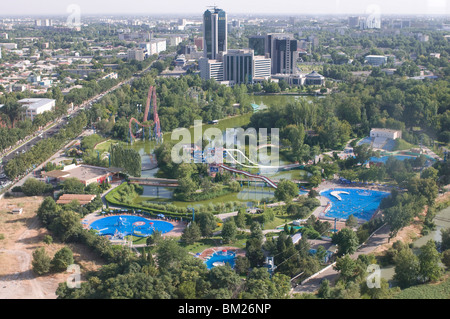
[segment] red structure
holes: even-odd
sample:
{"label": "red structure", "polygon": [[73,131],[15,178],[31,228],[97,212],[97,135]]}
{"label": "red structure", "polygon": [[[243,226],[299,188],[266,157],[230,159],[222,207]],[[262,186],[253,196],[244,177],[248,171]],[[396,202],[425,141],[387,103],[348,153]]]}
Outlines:
{"label": "red structure", "polygon": [[147,122],[150,121],[149,116],[150,105],[152,101],[153,117],[153,123],[144,125],[134,118],[131,118],[129,122],[129,127],[130,143],[135,137],[132,131],[132,123],[134,122],[145,130],[144,128],[149,128],[149,138],[151,137],[150,128],[153,127],[155,139],[160,142],[162,136],[161,132],[160,123],[159,117],[157,112],[157,108],[156,87],[150,86],[148,93],[146,105],[144,111],[144,115],[143,122]]}

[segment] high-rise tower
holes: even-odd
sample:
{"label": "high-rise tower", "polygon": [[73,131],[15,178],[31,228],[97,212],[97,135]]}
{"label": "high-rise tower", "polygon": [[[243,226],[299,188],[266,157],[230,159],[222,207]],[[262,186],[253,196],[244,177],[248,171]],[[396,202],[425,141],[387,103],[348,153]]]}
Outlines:
{"label": "high-rise tower", "polygon": [[204,57],[210,59],[215,60],[219,52],[227,52],[227,16],[225,11],[216,7],[212,10],[207,10],[204,12],[203,19]]}

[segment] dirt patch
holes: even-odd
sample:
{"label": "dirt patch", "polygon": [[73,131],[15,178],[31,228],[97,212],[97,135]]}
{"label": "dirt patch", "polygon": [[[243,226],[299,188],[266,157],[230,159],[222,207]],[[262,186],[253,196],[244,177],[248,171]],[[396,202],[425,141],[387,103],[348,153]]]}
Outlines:
{"label": "dirt patch", "polygon": [[[0,261],[0,299],[52,299],[56,298],[55,292],[59,283],[64,282],[70,274],[64,272],[38,277],[33,273],[31,264],[33,251],[43,246],[51,259],[57,251],[66,245],[73,251],[75,263],[80,265],[82,271],[96,270],[102,265],[101,261],[87,249],[83,245],[73,244],[68,245],[56,242],[48,245],[43,242],[44,237],[51,234],[41,225],[36,213],[44,197],[3,198],[0,204],[0,236]],[[19,215],[10,214],[12,208],[23,208],[23,213]]]}

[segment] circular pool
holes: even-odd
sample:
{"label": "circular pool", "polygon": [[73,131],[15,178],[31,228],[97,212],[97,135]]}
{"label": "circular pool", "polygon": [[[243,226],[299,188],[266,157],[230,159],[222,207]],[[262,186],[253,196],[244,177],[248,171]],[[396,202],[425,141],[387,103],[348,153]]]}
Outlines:
{"label": "circular pool", "polygon": [[146,237],[151,235],[156,230],[165,233],[171,231],[174,227],[171,223],[158,220],[151,220],[140,216],[126,215],[116,215],[99,219],[90,224],[90,228],[98,231],[99,235],[108,235],[120,238],[130,235],[141,237]]}
{"label": "circular pool", "polygon": [[233,268],[235,264],[236,253],[231,251],[219,251],[221,252],[216,252],[210,256],[210,258],[204,262],[206,263],[207,269],[210,269],[214,267],[221,266],[225,265],[226,263],[230,264],[231,268]]}

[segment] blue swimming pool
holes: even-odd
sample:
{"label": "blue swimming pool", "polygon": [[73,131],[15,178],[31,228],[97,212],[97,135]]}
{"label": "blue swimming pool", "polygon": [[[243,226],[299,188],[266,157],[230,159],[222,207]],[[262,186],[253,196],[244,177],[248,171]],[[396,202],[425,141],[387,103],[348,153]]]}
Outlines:
{"label": "blue swimming pool", "polygon": [[[380,163],[386,163],[387,161],[390,156],[384,156],[380,157],[371,157],[369,160],[369,162]],[[399,155],[395,155],[391,157],[393,157],[398,160],[403,161],[407,159],[414,159],[417,157],[413,156]]]}
{"label": "blue swimming pool", "polygon": [[224,252],[223,251],[219,252],[216,252],[213,254],[211,256],[208,260],[204,261],[208,269],[210,269],[214,267],[224,265],[224,264],[229,263],[232,268],[234,267],[235,263],[236,253],[234,252],[228,251]]}
{"label": "blue swimming pool", "polygon": [[132,235],[140,237],[146,237],[151,235],[156,230],[166,233],[172,230],[174,227],[171,223],[158,220],[151,220],[140,216],[126,215],[117,215],[113,216],[105,217],[93,222],[90,226],[91,229],[97,230],[100,235],[107,235],[114,236],[121,238],[128,235]]}
{"label": "blue swimming pool", "polygon": [[337,188],[320,192],[321,196],[325,196],[329,201],[330,205],[325,213],[326,218],[327,217],[342,219],[346,219],[352,214],[359,219],[367,221],[371,219],[371,218],[378,208],[382,199],[390,195],[391,193],[371,190],[347,188]]}

